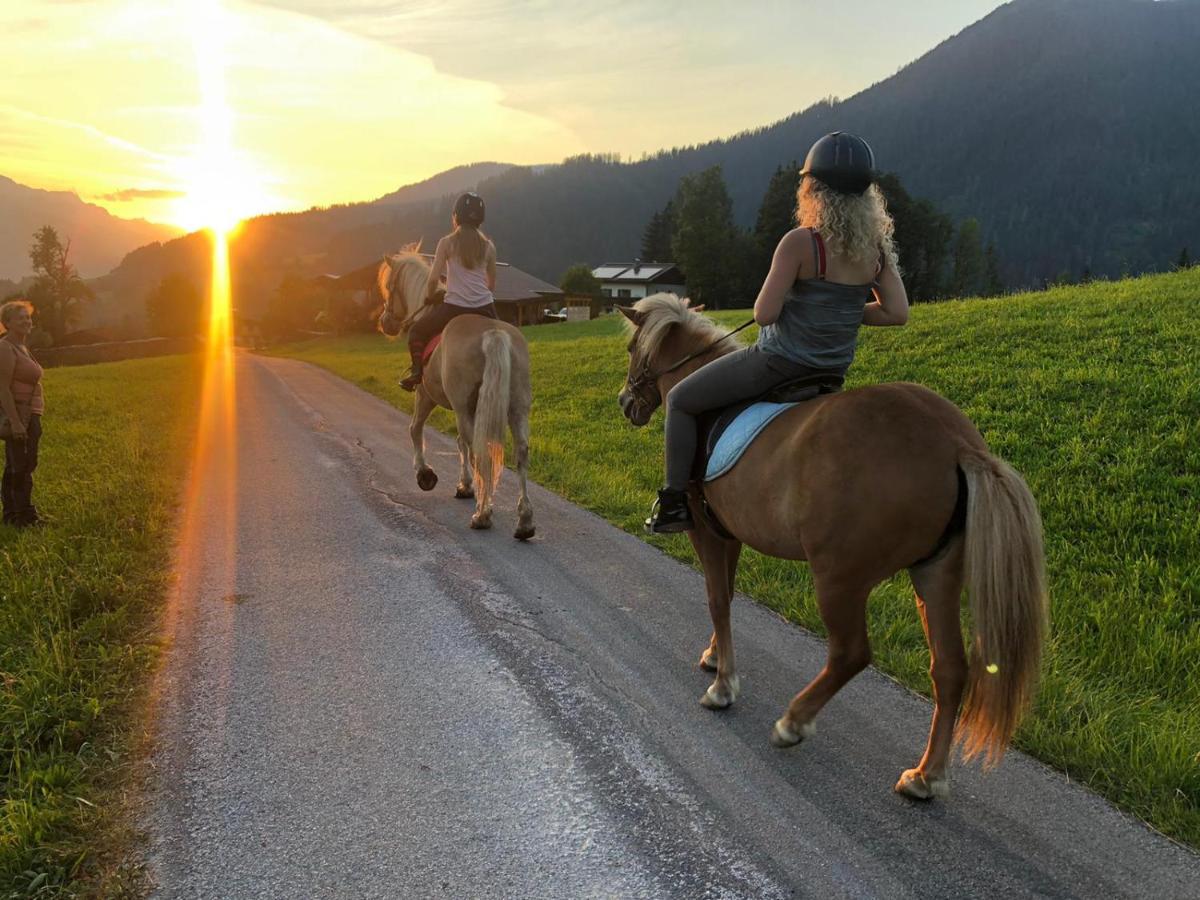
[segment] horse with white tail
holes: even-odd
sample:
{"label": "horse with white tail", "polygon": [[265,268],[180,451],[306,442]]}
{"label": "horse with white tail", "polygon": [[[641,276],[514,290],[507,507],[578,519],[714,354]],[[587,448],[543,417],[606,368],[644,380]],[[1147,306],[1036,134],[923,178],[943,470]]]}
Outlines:
{"label": "horse with white tail", "polygon": [[[769,742],[778,748],[795,745],[814,734],[816,715],[871,659],[866,616],[867,598],[874,586],[904,569],[910,574],[930,652],[935,707],[927,747],[917,766],[904,771],[894,789],[916,799],[948,794],[947,764],[956,733],[968,758],[981,753],[991,763],[1003,753],[1036,687],[1048,615],[1041,523],[1037,505],[1021,476],[990,452],[978,430],[954,404],[918,384],[893,383],[818,395],[783,408],[730,466],[692,484],[689,501],[696,526],[688,532],[704,570],[713,634],[699,661],[717,676],[700,701],[712,710],[729,707],[740,693],[730,622],[730,602],[741,548],[746,544],[767,555],[810,563],[819,612],[828,631],[828,660],[823,670],[793,699],[772,730]],[[707,362],[734,349],[728,335],[674,294],[657,294],[620,310],[630,322],[629,368],[619,399],[624,416],[635,426],[644,426],[675,384]],[[960,621],[960,593],[968,588],[974,637],[970,663],[964,651]]]}
{"label": "horse with white tail", "polygon": [[[502,321],[479,315],[461,315],[448,323],[425,365],[423,380],[417,389],[410,430],[418,486],[427,492],[435,487],[439,478],[426,461],[423,431],[426,420],[437,405],[454,411],[457,423],[460,470],[455,497],[477,500],[470,526],[476,529],[491,528],[495,493],[504,468],[506,427],[511,430],[519,485],[518,520],[513,537],[523,541],[534,537],[533,509],[528,496],[529,418],[532,400],[528,345],[520,330]],[[378,323],[384,333],[393,337],[407,330],[423,311],[431,267],[413,246],[383,259],[378,271],[378,285],[385,304]]]}

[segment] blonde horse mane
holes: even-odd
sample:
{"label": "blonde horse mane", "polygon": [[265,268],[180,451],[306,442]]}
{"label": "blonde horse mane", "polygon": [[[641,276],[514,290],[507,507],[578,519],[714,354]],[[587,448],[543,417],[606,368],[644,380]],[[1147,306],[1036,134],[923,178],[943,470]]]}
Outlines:
{"label": "blonde horse mane", "polygon": [[[703,307],[691,308],[689,299],[679,297],[672,293],[658,293],[639,300],[632,306],[638,315],[639,323],[626,320],[627,329],[638,332],[638,345],[646,361],[655,357],[672,325],[681,325],[689,336],[695,338],[697,343],[712,342],[725,335],[719,325],[700,313]],[[725,351],[736,349],[737,344],[731,344]]]}
{"label": "blonde horse mane", "polygon": [[397,291],[399,303],[392,302],[392,314],[405,319],[412,310],[419,309],[424,297],[432,267],[419,253],[419,245],[409,245],[396,254],[384,257],[377,274],[378,287],[386,305],[391,300],[393,291]]}

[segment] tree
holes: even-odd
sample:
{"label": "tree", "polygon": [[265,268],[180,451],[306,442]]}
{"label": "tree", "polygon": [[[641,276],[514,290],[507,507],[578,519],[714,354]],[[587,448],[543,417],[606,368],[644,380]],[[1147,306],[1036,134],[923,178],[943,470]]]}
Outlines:
{"label": "tree", "polygon": [[36,309],[39,325],[48,331],[55,342],[59,341],[80,318],[84,304],[92,300],[94,296],[90,288],[85,284],[69,261],[70,242],[63,246],[55,229],[47,225],[36,231],[30,253],[36,281],[28,297]]}
{"label": "tree", "polygon": [[205,313],[203,296],[190,279],[178,272],[165,277],[146,297],[146,315],[152,334],[165,337],[184,337],[202,332]]}
{"label": "tree", "polygon": [[1176,263],[1176,269],[1181,271],[1188,269],[1193,265],[1188,248],[1185,246],[1181,251],[1180,255]]}
{"label": "tree", "polygon": [[941,298],[945,292],[945,269],[954,232],[952,220],[927,200],[912,198],[895,174],[887,173],[878,178],[878,186],[884,196],[895,225],[894,235],[901,269],[908,294],[914,301],[926,301]]}
{"label": "tree", "polygon": [[644,261],[673,262],[672,238],[676,227],[676,215],[674,202],[669,200],[663,210],[654,213],[644,230],[641,247],[641,257]]}
{"label": "tree", "polygon": [[1005,286],[999,271],[999,262],[994,242],[989,241],[984,256],[984,266],[983,287],[985,296],[993,297],[1003,294],[1005,290]]}
{"label": "tree", "polygon": [[958,298],[979,295],[982,285],[984,264],[979,225],[977,219],[969,218],[961,224],[955,246],[954,264],[951,285],[951,294]]}
{"label": "tree", "polygon": [[585,264],[580,263],[570,266],[563,275],[559,285],[566,294],[585,295],[595,297],[601,295],[601,286],[599,281],[592,273],[591,269]]}
{"label": "tree", "polygon": [[740,235],[733,224],[732,203],[719,165],[682,178],[675,199],[677,223],[672,242],[674,260],[687,274],[689,295],[694,303],[703,303],[712,308],[721,308],[728,305],[736,280],[734,249]]}
{"label": "tree", "polygon": [[777,167],[771,178],[759,208],[753,235],[756,247],[757,267],[764,279],[770,266],[776,246],[783,236],[796,225],[796,206],[800,177],[798,164],[794,160],[786,166]]}

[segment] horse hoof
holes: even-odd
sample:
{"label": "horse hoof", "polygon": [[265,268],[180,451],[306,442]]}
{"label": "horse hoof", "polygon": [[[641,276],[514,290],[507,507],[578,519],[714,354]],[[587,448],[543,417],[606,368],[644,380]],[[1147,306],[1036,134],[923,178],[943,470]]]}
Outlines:
{"label": "horse hoof", "polygon": [[949,795],[949,784],[946,778],[937,778],[927,779],[918,769],[909,769],[903,773],[894,788],[895,792],[913,799],[921,800],[940,799],[946,799]]}
{"label": "horse hoof", "polygon": [[733,675],[725,685],[721,685],[716,681],[710,686],[701,698],[700,703],[708,709],[719,710],[728,708],[737,698],[740,688],[740,682],[737,675]]}
{"label": "horse hoof", "polygon": [[470,521],[470,528],[477,530],[486,530],[492,528],[491,515],[485,516],[474,515]]}
{"label": "horse hoof", "polygon": [[425,468],[417,471],[417,482],[420,489],[427,492],[433,490],[436,486],[438,482],[438,478],[435,472],[430,468]]}
{"label": "horse hoof", "polygon": [[514,538],[521,541],[527,541],[534,537],[536,530],[532,524],[527,526],[519,526],[514,533]]}
{"label": "horse hoof", "polygon": [[710,649],[706,649],[702,654],[699,663],[700,668],[707,671],[715,672],[718,668],[718,655]]}
{"label": "horse hoof", "polygon": [[475,493],[472,487],[459,484],[456,488],[454,496],[459,499],[472,499],[475,497]]}
{"label": "horse hoof", "polygon": [[799,731],[795,731],[787,723],[785,718],[780,718],[775,724],[770,735],[769,742],[773,747],[781,749],[797,745],[807,738],[812,737],[815,733],[815,723],[809,722],[801,725]]}

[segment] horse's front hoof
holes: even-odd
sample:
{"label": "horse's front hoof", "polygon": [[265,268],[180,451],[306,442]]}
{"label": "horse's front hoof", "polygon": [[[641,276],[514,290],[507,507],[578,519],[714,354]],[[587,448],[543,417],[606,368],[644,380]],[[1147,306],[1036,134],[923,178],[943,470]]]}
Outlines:
{"label": "horse's front hoof", "polygon": [[728,708],[736,699],[740,691],[740,681],[737,675],[732,675],[723,685],[719,678],[710,686],[701,698],[700,703],[708,709],[719,710]]}
{"label": "horse's front hoof", "polygon": [[768,741],[773,747],[781,749],[792,747],[815,734],[815,724],[811,722],[801,725],[799,731],[793,730],[791,726],[787,723],[786,718],[781,718],[775,723]]}
{"label": "horse's front hoof", "polygon": [[438,482],[438,478],[435,472],[431,468],[425,467],[417,471],[417,482],[420,489],[427,492],[433,490],[436,486]]}
{"label": "horse's front hoof", "polygon": [[531,524],[529,525],[519,525],[514,533],[514,538],[520,541],[527,541],[534,537],[537,529]]}
{"label": "horse's front hoof", "polygon": [[903,772],[894,788],[895,792],[916,800],[945,799],[949,797],[949,786],[947,778],[926,778],[918,769],[910,769]]}
{"label": "horse's front hoof", "polygon": [[718,670],[718,655],[710,648],[706,648],[701,657],[699,663],[700,668],[707,671],[714,672]]}
{"label": "horse's front hoof", "polygon": [[473,515],[470,521],[470,528],[477,530],[486,530],[492,528],[491,514],[482,515],[478,514]]}
{"label": "horse's front hoof", "polygon": [[470,486],[466,485],[460,483],[456,488],[454,496],[459,499],[474,499],[475,495],[474,489]]}

